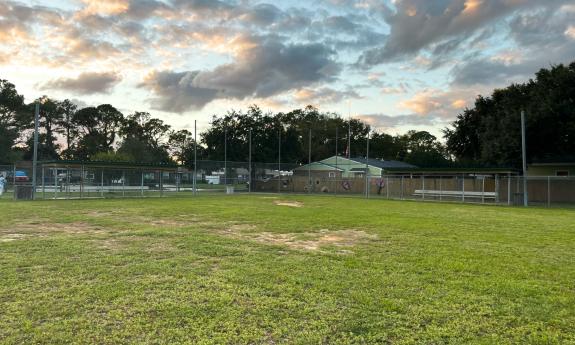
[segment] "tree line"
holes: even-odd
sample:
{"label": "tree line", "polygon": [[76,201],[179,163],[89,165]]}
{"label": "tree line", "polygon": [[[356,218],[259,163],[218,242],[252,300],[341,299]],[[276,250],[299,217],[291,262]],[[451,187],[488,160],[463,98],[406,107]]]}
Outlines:
{"label": "tree line", "polygon": [[[490,97],[478,96],[473,108],[465,109],[444,133],[445,144],[427,131],[410,131],[404,134],[392,135],[374,130],[366,123],[358,119],[345,119],[335,113],[323,112],[311,106],[287,112],[265,113],[255,105],[244,111],[230,111],[222,115],[214,115],[210,125],[198,138],[198,159],[211,160],[247,161],[251,132],[252,162],[277,162],[280,144],[282,162],[304,164],[308,162],[308,152],[311,147],[311,160],[316,161],[336,154],[365,157],[368,133],[370,135],[370,158],[405,161],[421,167],[484,166],[519,167],[521,160],[521,143],[520,110],[527,113],[527,135],[528,159],[565,159],[575,154],[575,62],[567,66],[559,65],[538,71],[535,79],[494,91]],[[177,130],[146,112],[135,112],[126,116],[110,104],[80,108],[69,100],[60,101],[45,96],[27,104],[11,82],[0,79],[0,162],[5,163],[31,159],[33,147],[34,103],[40,102],[39,160],[58,160],[62,159],[136,162],[143,163],[175,163],[192,166],[194,154],[194,135],[186,129]]]}
{"label": "tree line", "polygon": [[[0,80],[0,162],[7,163],[32,159],[33,151],[34,103],[40,103],[38,156],[40,160],[64,160],[120,161],[144,163],[175,163],[192,166],[194,156],[194,134],[185,129],[177,130],[146,112],[135,112],[126,116],[109,103],[80,109],[70,100],[59,101],[45,96],[26,104],[14,85],[6,80]],[[201,133],[197,148],[198,159],[211,160],[247,161],[249,153],[249,139],[251,132],[252,162],[277,162],[279,145],[281,145],[281,161],[302,165],[308,162],[311,129],[311,157],[312,161],[335,155],[366,156],[367,135],[370,134],[370,157],[382,159],[395,159],[410,162],[417,165],[436,164],[446,164],[448,160],[445,148],[436,137],[425,131],[411,131],[402,135],[391,135],[371,130],[369,125],[357,119],[344,119],[334,113],[321,112],[312,106],[283,113],[265,113],[255,105],[244,111],[231,111],[221,116],[214,116],[208,129]]]}
{"label": "tree line", "polygon": [[575,162],[575,62],[568,65],[562,64],[538,71],[534,78],[525,83],[511,85],[503,89],[495,90],[490,97],[479,96],[476,100],[473,108],[467,109],[457,116],[451,127],[444,130],[447,151],[460,162],[469,164],[476,162],[484,165],[499,166],[520,167],[522,159],[521,146],[521,131],[520,118],[521,110],[525,111],[526,127],[527,161],[545,161],[558,163]]}

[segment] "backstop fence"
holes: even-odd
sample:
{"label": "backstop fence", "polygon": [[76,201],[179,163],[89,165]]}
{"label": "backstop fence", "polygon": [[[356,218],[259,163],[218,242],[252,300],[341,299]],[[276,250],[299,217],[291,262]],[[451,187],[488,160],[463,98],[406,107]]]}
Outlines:
{"label": "backstop fence", "polygon": [[31,164],[11,165],[0,166],[0,175],[4,177],[4,186],[0,199],[70,199],[191,196],[206,194],[256,193],[303,194],[373,198],[471,203],[522,206],[526,194],[528,206],[567,207],[575,205],[575,177],[525,177],[519,176],[475,173],[471,172],[452,174],[381,174],[367,166],[363,169],[339,165],[314,169],[296,164],[198,161],[195,169],[172,166],[105,165],[96,163],[38,163],[34,187]]}

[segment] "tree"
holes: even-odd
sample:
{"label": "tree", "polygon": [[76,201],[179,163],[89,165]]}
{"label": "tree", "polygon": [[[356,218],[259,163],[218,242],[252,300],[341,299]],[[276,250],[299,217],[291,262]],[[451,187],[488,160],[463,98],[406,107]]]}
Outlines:
{"label": "tree", "polygon": [[117,138],[121,127],[124,121],[124,115],[112,106],[108,104],[104,104],[97,107],[89,107],[81,109],[74,113],[73,118],[73,122],[80,136],[81,136],[74,151],[74,158],[87,160],[93,155],[100,152],[108,152],[113,151],[113,145]]}
{"label": "tree", "polygon": [[[189,167],[193,167],[194,157],[194,138],[192,133],[185,129],[177,131],[171,132],[169,138],[168,142],[168,146],[170,150],[171,155],[175,158],[176,162],[182,165]],[[204,156],[203,147],[198,144],[196,149],[197,151],[197,158],[200,159]]]}
{"label": "tree", "polygon": [[451,162],[448,160],[444,146],[439,142],[435,136],[426,131],[417,131],[411,130],[399,138],[404,144],[406,150],[406,154],[404,158],[405,162],[421,167],[445,167],[449,166]]}
{"label": "tree", "polygon": [[72,158],[74,150],[73,146],[74,144],[74,140],[78,135],[78,131],[73,121],[75,113],[77,110],[77,106],[69,100],[67,99],[59,103],[59,107],[61,112],[63,116],[59,124],[63,131],[65,137],[66,145],[66,149],[62,151],[62,156],[66,158]]}
{"label": "tree", "polygon": [[170,126],[166,124],[161,120],[152,118],[150,114],[145,112],[137,112],[128,116],[124,121],[120,130],[120,133],[124,139],[117,151],[132,157],[139,162],[152,163],[163,163],[172,161],[169,156],[167,143]]}
{"label": "tree", "polygon": [[214,160],[224,160],[224,142],[227,137],[227,160],[247,161],[249,149],[248,145],[250,129],[252,134],[252,161],[257,162],[278,162],[278,148],[281,139],[281,161],[286,162],[303,164],[308,162],[309,134],[311,128],[311,143],[312,161],[323,159],[335,155],[336,151],[336,129],[338,133],[338,154],[342,155],[346,152],[347,146],[348,128],[351,128],[351,156],[365,155],[366,136],[369,131],[369,126],[359,120],[353,119],[349,122],[343,120],[334,113],[320,113],[316,108],[309,106],[303,109],[297,109],[287,113],[265,114],[256,106],[251,106],[247,113],[232,111],[222,117],[214,116],[210,128],[202,134],[202,143],[205,147],[207,158]]}
{"label": "tree", "polygon": [[25,130],[25,120],[24,97],[18,93],[14,85],[6,80],[0,79],[0,162],[10,163],[16,161],[19,157],[17,151],[13,149],[19,138],[21,133]]}
{"label": "tree", "polygon": [[[63,119],[63,112],[58,101],[51,99],[47,95],[42,97],[27,105],[27,121],[32,129],[34,125],[35,108],[36,104],[40,104],[39,108],[38,125],[39,129],[38,144],[38,160],[56,160],[60,158],[59,152],[60,146],[57,142],[57,135],[63,131],[60,125]],[[34,140],[34,133],[31,132],[26,141],[26,146],[24,150],[24,159],[29,160],[33,159]]]}
{"label": "tree", "polygon": [[490,97],[477,97],[473,109],[467,109],[453,122],[451,127],[444,130],[447,148],[460,162],[473,162],[480,165],[490,165],[516,167],[521,167],[521,136],[520,113],[523,109],[526,114],[527,156],[529,161],[540,159],[553,159],[557,160],[572,159],[575,151],[575,82],[575,62],[568,66],[560,65],[554,66],[550,69],[542,69],[537,73],[535,79],[523,84],[514,84],[504,89],[494,91]]}

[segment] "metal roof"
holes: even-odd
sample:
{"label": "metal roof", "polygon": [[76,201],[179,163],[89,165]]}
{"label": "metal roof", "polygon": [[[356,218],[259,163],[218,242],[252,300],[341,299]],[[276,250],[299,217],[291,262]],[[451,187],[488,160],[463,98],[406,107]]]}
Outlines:
{"label": "metal roof", "polygon": [[365,164],[386,170],[387,169],[413,169],[418,167],[401,161],[389,160],[367,159],[357,157],[359,158],[350,158],[350,160],[363,164]]}
{"label": "metal roof", "polygon": [[344,170],[340,168],[332,165],[321,162],[313,162],[308,164],[292,169],[295,170],[303,170],[307,169],[308,166],[315,166],[313,165],[325,166],[327,171],[331,171],[335,170],[342,171]]}
{"label": "metal roof", "polygon": [[134,168],[146,168],[169,169],[173,169],[182,168],[184,167],[173,163],[151,163],[133,162],[111,161],[92,161],[70,160],[55,160],[51,161],[43,161],[39,163],[46,166],[57,166],[61,167],[70,166],[81,166],[104,167],[111,167]]}

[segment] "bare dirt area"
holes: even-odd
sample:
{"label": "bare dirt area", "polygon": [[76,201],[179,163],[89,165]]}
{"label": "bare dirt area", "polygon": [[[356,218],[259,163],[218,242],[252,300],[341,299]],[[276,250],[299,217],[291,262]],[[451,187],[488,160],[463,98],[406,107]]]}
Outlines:
{"label": "bare dirt area", "polygon": [[274,245],[282,245],[292,249],[315,251],[321,251],[322,247],[333,246],[342,248],[341,253],[351,253],[351,251],[343,248],[348,247],[352,247],[358,244],[371,240],[377,239],[377,235],[369,234],[361,230],[350,229],[348,230],[333,230],[324,229],[317,232],[289,233],[257,232],[252,231],[257,227],[247,224],[234,224],[219,232],[220,234],[236,238],[255,241],[259,243]]}
{"label": "bare dirt area", "polygon": [[0,228],[0,242],[7,242],[36,237],[45,237],[53,235],[66,234],[100,234],[109,233],[106,229],[87,223],[82,222],[62,223],[49,223],[32,221],[3,228]]}
{"label": "bare dirt area", "polygon": [[278,206],[283,206],[299,208],[303,207],[304,205],[303,203],[295,201],[286,201],[276,200],[278,201],[274,201],[274,204]]}

